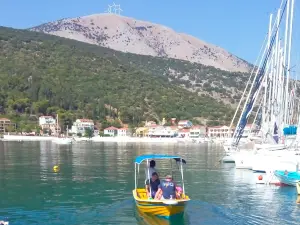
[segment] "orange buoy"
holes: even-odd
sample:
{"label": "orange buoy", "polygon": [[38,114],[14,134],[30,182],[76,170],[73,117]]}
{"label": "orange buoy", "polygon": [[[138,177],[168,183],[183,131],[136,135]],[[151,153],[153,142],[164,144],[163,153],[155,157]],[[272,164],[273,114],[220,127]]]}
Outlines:
{"label": "orange buoy", "polygon": [[261,175],[259,175],[258,178],[258,180],[263,180],[263,176]]}

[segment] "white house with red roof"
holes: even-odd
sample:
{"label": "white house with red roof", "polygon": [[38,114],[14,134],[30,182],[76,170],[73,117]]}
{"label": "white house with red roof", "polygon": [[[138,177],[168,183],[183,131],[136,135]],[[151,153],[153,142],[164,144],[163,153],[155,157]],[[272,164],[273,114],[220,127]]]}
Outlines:
{"label": "white house with red roof", "polygon": [[94,130],[94,121],[90,119],[86,119],[82,118],[84,119],[77,119],[73,124],[71,129],[71,133],[76,134],[81,133],[83,135],[85,134],[85,130],[87,129],[91,129],[94,133],[95,128]]}
{"label": "white house with red roof", "polygon": [[119,135],[118,134],[118,128],[111,126],[104,129],[104,135],[115,136]]}
{"label": "white house with red roof", "polygon": [[124,127],[125,128],[119,128],[117,131],[117,136],[122,137],[131,135],[130,134],[128,128]]}

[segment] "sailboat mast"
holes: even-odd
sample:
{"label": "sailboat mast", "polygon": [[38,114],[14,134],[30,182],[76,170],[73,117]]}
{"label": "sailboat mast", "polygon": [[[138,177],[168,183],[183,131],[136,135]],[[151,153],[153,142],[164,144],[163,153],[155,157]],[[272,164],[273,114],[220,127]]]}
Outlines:
{"label": "sailboat mast", "polygon": [[[255,74],[255,66],[252,69],[252,70],[249,77],[245,88],[241,98],[239,102],[234,115],[230,124],[228,131],[228,137],[233,137],[235,135],[235,131],[234,130],[234,134],[231,134],[232,127],[236,116],[238,111],[239,111],[241,104],[247,92],[250,82],[254,82],[254,79],[253,81],[251,80],[252,78]],[[266,36],[260,49],[259,54],[256,60],[254,65],[256,65],[259,63],[259,60],[262,53],[264,49],[264,44],[267,38],[267,36]],[[241,123],[240,122],[241,116],[240,116],[238,121],[237,124]],[[244,104],[243,110],[242,108],[241,114],[243,113],[245,106]],[[250,93],[249,91],[248,96]],[[268,35],[270,36],[270,34]],[[270,37],[268,38],[270,39]],[[270,40],[268,41],[270,42]]]}
{"label": "sailboat mast", "polygon": [[[278,27],[275,27],[276,23],[273,24],[271,31],[272,29],[272,35],[275,30],[275,34],[270,36],[272,36],[270,44],[266,46],[265,50],[263,54],[263,58],[261,60],[260,64],[263,63],[262,67],[260,66],[259,66],[257,71],[255,75],[254,81],[251,86],[250,90],[250,94],[248,96],[244,105],[243,112],[240,117],[239,122],[234,134],[233,146],[237,146],[244,131],[245,126],[252,111],[257,99],[262,86],[261,84],[265,81],[272,71],[272,68],[270,68],[270,59],[271,61],[275,61],[271,58],[275,57],[272,51],[273,46],[276,39]],[[287,2],[285,2],[284,9],[282,13],[281,14],[279,22],[280,21],[281,22],[282,17],[286,7]],[[269,88],[268,92],[272,93],[272,89]],[[270,122],[270,119],[266,120]],[[268,103],[270,104],[270,100]],[[282,3],[284,2],[283,0]]]}
{"label": "sailboat mast", "polygon": [[[279,112],[279,106],[280,102],[278,96],[279,98],[279,84],[280,76],[279,71],[281,66],[280,61],[280,47],[279,32],[279,28],[277,31],[276,43],[275,52],[275,64],[276,68],[274,72],[275,72],[274,76],[275,76],[274,98],[272,98],[276,101],[273,104],[273,111],[275,115],[275,119],[277,126],[277,128],[280,123],[280,119],[278,114]],[[278,9],[277,16],[277,27],[281,26],[280,25],[280,19],[281,9]],[[278,133],[279,137],[280,135],[280,131]],[[281,129],[277,129],[279,130]]]}
{"label": "sailboat mast", "polygon": [[[269,89],[268,88],[268,82],[270,78],[268,73],[267,75],[266,73],[266,77],[264,81],[264,89],[265,87],[264,94],[264,101],[263,106],[262,121],[263,123],[261,127],[264,129],[267,124],[268,127],[269,122],[267,121],[269,110],[268,112],[269,107],[267,107],[267,94]],[[271,39],[272,29],[272,22],[273,14],[270,14],[269,23],[268,37],[267,48],[270,48]],[[268,61],[267,68],[269,67],[270,63],[270,61]]]}
{"label": "sailboat mast", "polygon": [[[288,53],[287,69],[286,87],[285,93],[286,91],[286,100],[287,100],[289,95],[288,92],[289,87],[290,71],[290,62],[291,54],[292,38],[293,22],[294,4],[294,0],[291,0],[291,11],[289,29],[289,40]],[[286,103],[287,108],[286,106],[285,110],[286,114],[285,113],[286,121],[287,123],[288,121],[288,100]]]}
{"label": "sailboat mast", "polygon": [[286,117],[288,105],[288,70],[286,58],[287,58],[288,40],[288,32],[289,24],[290,0],[287,0],[287,9],[286,20],[285,29],[284,46],[284,63],[286,74],[285,91],[284,90],[285,96],[284,113],[283,122],[286,126],[287,122],[287,117]]}

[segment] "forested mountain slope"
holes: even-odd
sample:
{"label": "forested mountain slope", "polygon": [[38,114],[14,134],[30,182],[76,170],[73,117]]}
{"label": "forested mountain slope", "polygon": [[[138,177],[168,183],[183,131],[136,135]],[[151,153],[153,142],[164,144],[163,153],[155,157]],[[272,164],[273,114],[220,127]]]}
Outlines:
{"label": "forested mountain slope", "polygon": [[[201,96],[179,87],[169,82],[168,77],[151,73],[151,66],[141,71],[142,60],[137,55],[133,64],[134,54],[121,53],[107,49],[75,41],[44,34],[22,30],[0,27],[0,76],[1,82],[0,97],[1,113],[18,118],[25,114],[49,114],[59,112],[64,122],[69,123],[77,117],[87,117],[102,121],[107,116],[117,117],[119,115],[123,122],[136,124],[146,119],[160,120],[164,117],[169,118],[173,117],[190,119],[199,118],[211,124],[223,124],[229,121],[234,111],[228,106],[208,96]],[[167,63],[167,62],[150,57],[152,65]],[[108,109],[107,105],[114,107],[117,111]],[[136,65],[140,62],[140,68]]]}

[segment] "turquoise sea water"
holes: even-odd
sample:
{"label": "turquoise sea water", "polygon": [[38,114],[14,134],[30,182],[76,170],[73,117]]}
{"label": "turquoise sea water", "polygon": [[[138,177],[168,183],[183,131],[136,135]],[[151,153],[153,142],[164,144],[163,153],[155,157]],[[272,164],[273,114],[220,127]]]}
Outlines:
{"label": "turquoise sea water", "polygon": [[[300,218],[300,207],[295,203],[297,196],[295,187],[283,187],[256,185],[254,179],[255,174],[246,170],[235,170],[234,164],[219,164],[218,161],[222,154],[222,148],[212,145],[145,144],[91,143],[76,143],[71,146],[57,146],[49,142],[27,142],[20,143],[0,142],[0,218],[9,221],[10,225],[17,224],[29,225],[34,224],[56,225],[67,224],[101,224],[105,225],[118,224],[130,225],[135,224],[210,224],[214,225],[223,224],[299,224]],[[188,204],[184,217],[171,222],[139,214],[136,210],[131,191],[134,187],[134,158],[140,154],[155,153],[178,154],[187,160],[185,175],[185,189],[192,200]],[[160,171],[164,171],[167,164],[159,161],[157,166]],[[52,169],[54,165],[60,165],[60,171],[56,174]]]}

